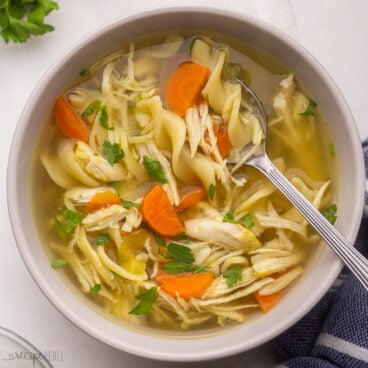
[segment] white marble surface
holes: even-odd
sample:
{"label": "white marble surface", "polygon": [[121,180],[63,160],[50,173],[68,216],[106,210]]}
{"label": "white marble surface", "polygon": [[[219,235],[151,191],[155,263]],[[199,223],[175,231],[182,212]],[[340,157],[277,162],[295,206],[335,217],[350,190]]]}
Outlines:
{"label": "white marble surface", "polygon": [[[197,5],[198,1],[152,0],[78,0],[58,0],[60,10],[50,15],[47,20],[57,29],[46,36],[35,38],[23,45],[5,44],[0,40],[0,171],[2,175],[0,194],[0,325],[17,332],[32,342],[42,351],[57,353],[52,362],[55,367],[99,367],[120,368],[138,366],[142,368],[175,367],[248,367],[272,367],[277,360],[269,345],[237,356],[213,362],[183,365],[157,362],[132,356],[109,347],[84,334],[57,312],[35,285],[21,259],[11,232],[7,211],[5,174],[12,136],[22,108],[35,85],[45,71],[62,52],[85,34],[112,18],[153,7],[171,5]],[[230,2],[202,0],[200,5],[224,8],[250,14],[272,24],[292,36],[308,49],[328,71],[342,91],[352,111],[362,138],[368,137],[368,124],[366,118],[368,102],[368,89],[365,84],[368,73],[368,22],[366,16],[368,9],[368,1],[361,0],[234,0]],[[0,367],[7,367],[8,362],[0,361]]]}

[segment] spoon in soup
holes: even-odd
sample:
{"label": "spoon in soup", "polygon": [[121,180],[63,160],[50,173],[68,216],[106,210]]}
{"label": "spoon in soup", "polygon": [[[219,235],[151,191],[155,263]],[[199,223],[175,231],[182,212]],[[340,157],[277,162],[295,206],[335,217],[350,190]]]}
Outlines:
{"label": "spoon in soup", "polygon": [[[252,89],[251,89],[242,81],[236,78],[235,82],[240,84],[244,93],[248,95],[251,103],[258,111],[265,137],[261,145],[244,164],[254,167],[263,173],[284,195],[297,209],[328,245],[345,264],[368,291],[368,260],[358,251],[353,246],[348,240],[344,238],[326,218],[298,191],[270,160],[266,151],[267,131],[267,117],[263,105]],[[232,162],[228,159],[228,163],[238,164],[238,162]]]}

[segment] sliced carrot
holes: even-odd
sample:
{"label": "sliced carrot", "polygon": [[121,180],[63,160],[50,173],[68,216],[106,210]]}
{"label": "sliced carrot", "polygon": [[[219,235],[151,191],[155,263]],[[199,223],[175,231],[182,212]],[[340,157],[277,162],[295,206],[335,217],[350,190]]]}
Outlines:
{"label": "sliced carrot", "polygon": [[211,284],[213,280],[213,275],[211,272],[195,273],[188,272],[177,275],[170,274],[164,271],[159,269],[156,276],[156,281],[166,293],[174,297],[178,294],[181,298],[188,299],[201,295]]}
{"label": "sliced carrot", "polygon": [[189,186],[182,188],[179,193],[180,197],[180,202],[178,206],[176,208],[177,211],[180,211],[192,206],[193,206],[206,196],[206,192],[205,191],[202,187],[194,186]]}
{"label": "sliced carrot", "polygon": [[163,189],[161,185],[157,184],[146,194],[142,201],[141,208],[143,218],[152,230],[162,236],[171,237],[185,232],[185,228],[176,213],[174,207],[171,203],[166,193]]}
{"label": "sliced carrot", "polygon": [[258,291],[255,294],[256,299],[263,313],[266,313],[277,304],[280,299],[282,294],[281,292],[277,292],[269,295],[260,295]]}
{"label": "sliced carrot", "polygon": [[113,191],[107,190],[108,191],[100,192],[96,193],[90,200],[85,208],[85,213],[90,213],[102,208],[105,207],[115,204],[121,204],[121,200],[120,199]]}
{"label": "sliced carrot", "polygon": [[79,115],[64,96],[59,96],[55,102],[54,111],[54,117],[57,125],[59,129],[66,137],[81,140],[87,143],[89,135],[89,128]]}
{"label": "sliced carrot", "polygon": [[227,126],[223,123],[215,124],[217,123],[213,124],[213,131],[217,139],[217,147],[221,156],[224,158],[228,155],[232,147],[228,136],[228,130]]}
{"label": "sliced carrot", "polygon": [[184,117],[186,110],[196,103],[199,103],[203,100],[201,92],[209,77],[210,71],[207,67],[191,62],[181,64],[181,65],[171,73],[166,82],[165,89],[165,100],[168,107],[182,117]]}

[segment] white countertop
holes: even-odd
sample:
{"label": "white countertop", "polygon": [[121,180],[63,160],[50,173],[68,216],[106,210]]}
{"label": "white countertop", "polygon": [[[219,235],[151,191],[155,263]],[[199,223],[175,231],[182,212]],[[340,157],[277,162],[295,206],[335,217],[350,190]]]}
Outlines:
{"label": "white countertop", "polygon": [[[153,7],[171,5],[196,5],[199,1],[159,0],[58,0],[60,10],[48,15],[47,22],[55,26],[55,31],[44,36],[30,39],[26,44],[4,44],[0,38],[0,171],[2,175],[0,198],[0,325],[15,331],[30,341],[42,351],[50,354],[51,363],[56,367],[106,367],[113,368],[138,367],[142,368],[175,367],[223,367],[225,363],[228,368],[253,367],[271,368],[276,360],[269,345],[229,358],[206,363],[179,364],[163,363],[135,357],[107,346],[86,335],[64,318],[48,301],[35,284],[22,261],[12,235],[7,211],[5,174],[12,136],[22,109],[33,88],[45,71],[63,51],[93,29],[113,18]],[[368,137],[367,111],[368,107],[368,90],[366,83],[368,72],[368,1],[361,0],[234,0],[230,2],[222,0],[201,0],[201,5],[222,8],[250,14],[272,24],[295,38],[315,56],[330,74],[340,88],[352,111],[362,138]],[[7,367],[7,361],[0,361],[0,367]]]}

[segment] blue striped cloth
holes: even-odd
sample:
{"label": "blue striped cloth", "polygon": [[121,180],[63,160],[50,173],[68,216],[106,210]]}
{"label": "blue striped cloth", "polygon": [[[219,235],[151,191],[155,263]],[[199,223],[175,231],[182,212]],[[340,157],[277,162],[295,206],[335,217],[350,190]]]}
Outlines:
{"label": "blue striped cloth", "polygon": [[[273,342],[273,346],[284,361],[275,368],[368,368],[368,293],[345,267],[331,289],[313,309],[310,313],[284,333],[276,338]],[[366,191],[365,202],[365,215],[362,220],[359,233],[357,239],[356,246],[367,258],[368,254],[368,191]],[[367,184],[368,184],[368,139],[363,142],[363,151],[365,160]]]}

